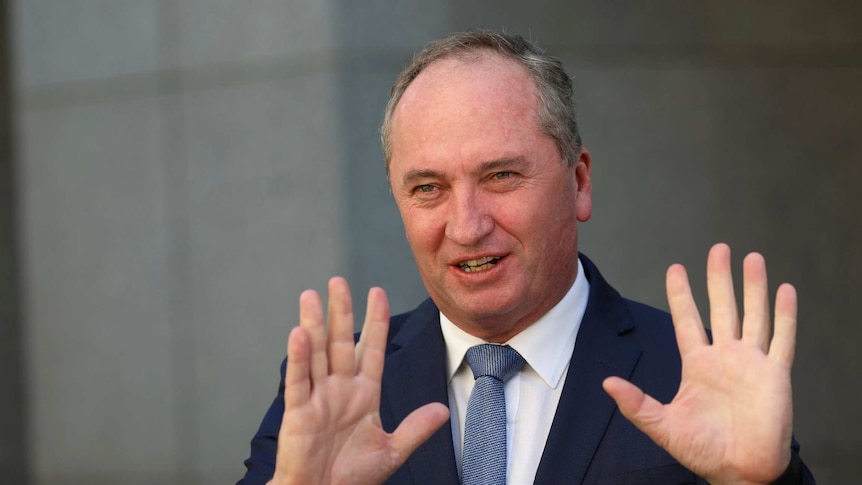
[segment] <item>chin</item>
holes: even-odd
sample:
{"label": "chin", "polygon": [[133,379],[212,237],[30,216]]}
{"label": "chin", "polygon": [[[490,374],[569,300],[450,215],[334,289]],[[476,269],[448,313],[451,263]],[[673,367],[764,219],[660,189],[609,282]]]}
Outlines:
{"label": "chin", "polygon": [[512,316],[517,305],[513,302],[509,301],[489,304],[486,300],[478,304],[472,305],[466,302],[456,303],[457,308],[459,308],[461,314],[485,328],[493,327],[499,325],[505,325]]}

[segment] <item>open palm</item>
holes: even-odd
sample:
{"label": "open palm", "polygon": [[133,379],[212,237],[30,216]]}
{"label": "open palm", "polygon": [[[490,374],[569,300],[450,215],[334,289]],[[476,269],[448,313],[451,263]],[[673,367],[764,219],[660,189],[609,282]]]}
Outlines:
{"label": "open palm", "polygon": [[682,377],[679,391],[671,403],[663,405],[621,378],[608,378],[603,386],[615,400],[623,414],[686,467],[713,483],[767,483],[781,475],[789,463],[792,428],[792,403],[790,373],[794,355],[796,324],[796,292],[790,284],[781,285],[777,293],[774,332],[772,336],[766,269],[762,256],[752,253],[744,260],[744,318],[740,327],[730,268],[730,250],[725,244],[717,244],[710,252],[707,268],[711,326],[713,341],[709,342],[691,293],[685,270],[681,265],[670,266],[667,275],[667,293],[682,361]]}
{"label": "open palm", "polygon": [[322,304],[318,294],[310,290],[303,293],[300,299],[300,326],[292,330],[288,343],[288,362],[285,380],[285,409],[279,434],[276,471],[271,484],[334,484],[349,483],[372,484],[381,483],[399,467],[415,449],[448,419],[448,409],[440,403],[428,404],[411,413],[392,434],[383,430],[379,416],[379,402],[389,317],[388,303],[384,291],[376,287],[369,292],[367,315],[359,345],[354,346],[352,306],[347,282],[341,278],[333,278],[329,283],[328,332],[325,327]]}

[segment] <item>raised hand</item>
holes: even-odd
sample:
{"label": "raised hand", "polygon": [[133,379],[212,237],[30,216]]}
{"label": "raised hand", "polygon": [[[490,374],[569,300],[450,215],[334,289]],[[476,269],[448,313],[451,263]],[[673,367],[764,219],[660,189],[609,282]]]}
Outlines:
{"label": "raised hand", "polygon": [[328,332],[325,327],[322,303],[317,292],[308,289],[300,296],[300,325],[291,332],[288,343],[288,360],[284,393],[285,409],[279,434],[276,470],[271,484],[380,484],[399,467],[417,447],[431,436],[449,417],[448,409],[440,403],[431,403],[413,411],[391,435],[382,429],[379,413],[380,392],[389,320],[388,302],[383,289],[374,288],[369,291],[366,319],[359,344],[354,347],[352,306],[348,283],[342,278],[334,278],[329,281]]}
{"label": "raised hand", "polygon": [[692,296],[685,270],[681,265],[670,266],[667,273],[667,293],[682,361],[682,379],[678,393],[670,404],[663,405],[623,379],[607,378],[603,387],[615,400],[622,414],[689,469],[713,483],[767,483],[781,475],[789,464],[792,427],[792,402],[790,372],[794,356],[797,304],[795,288],[783,283],[776,295],[774,332],[772,336],[765,262],[761,255],[752,252],[744,259],[744,315],[741,330],[730,271],[730,248],[719,243],[710,250],[707,269],[710,316],[713,344],[709,342]]}

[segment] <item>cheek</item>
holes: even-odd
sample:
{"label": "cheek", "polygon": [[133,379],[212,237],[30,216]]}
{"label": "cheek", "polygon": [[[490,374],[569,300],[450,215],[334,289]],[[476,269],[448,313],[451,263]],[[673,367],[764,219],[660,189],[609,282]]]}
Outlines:
{"label": "cheek", "polygon": [[521,239],[541,240],[549,237],[551,232],[557,231],[564,215],[559,204],[554,204],[549,197],[538,195],[528,198],[523,197],[506,201],[498,205],[494,217],[498,225],[504,228],[510,233]]}
{"label": "cheek", "polygon": [[435,235],[436,232],[443,232],[435,229],[436,225],[433,218],[427,211],[421,210],[408,210],[402,211],[402,220],[408,242],[415,253],[422,251],[427,251],[435,246],[437,237]]}
{"label": "cheek", "polygon": [[547,259],[557,259],[570,257],[573,247],[576,247],[577,231],[577,211],[572,199],[567,197],[562,197],[554,201],[547,199],[537,207],[538,213],[528,223],[534,238],[546,252],[543,257]]}

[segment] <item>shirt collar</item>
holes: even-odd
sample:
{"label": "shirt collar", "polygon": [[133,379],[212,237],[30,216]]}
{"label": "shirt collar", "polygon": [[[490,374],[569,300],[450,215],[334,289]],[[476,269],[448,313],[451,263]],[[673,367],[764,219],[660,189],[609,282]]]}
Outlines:
{"label": "shirt collar", "polygon": [[[506,344],[517,350],[529,365],[549,387],[554,388],[558,386],[571,358],[578,330],[587,305],[589,293],[589,286],[581,263],[578,259],[578,273],[572,286],[562,299],[549,311],[534,323],[510,339]],[[441,312],[440,317],[441,328],[447,349],[447,368],[449,382],[464,363],[464,357],[468,348],[486,342],[462,330],[453,323]]]}

